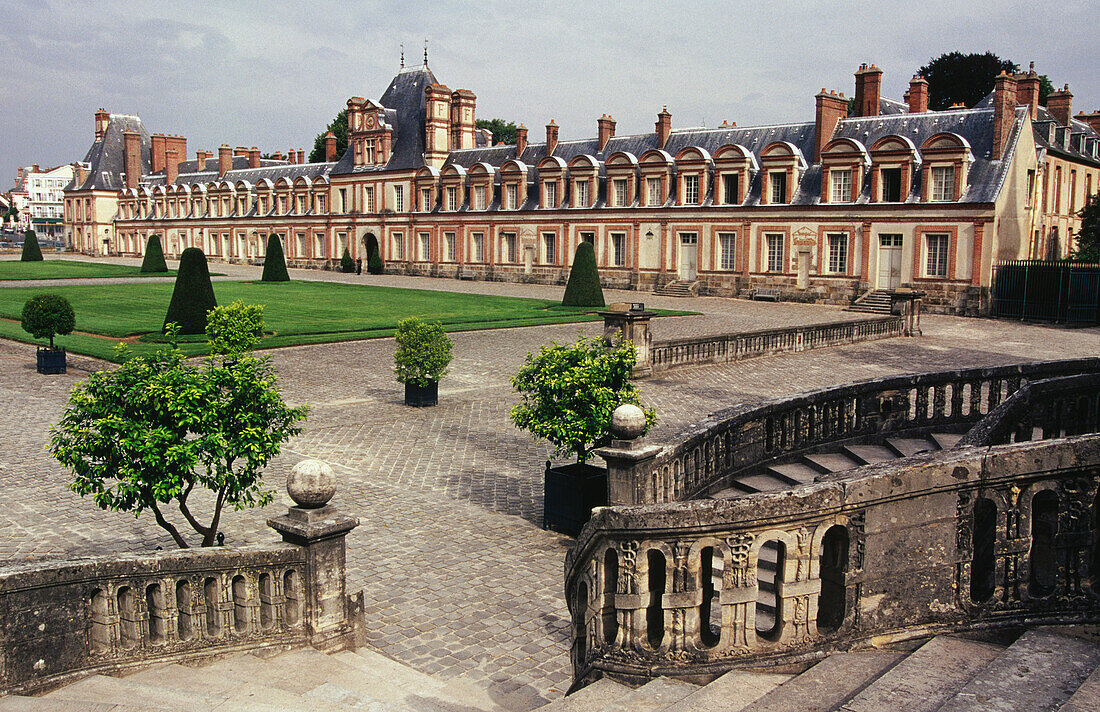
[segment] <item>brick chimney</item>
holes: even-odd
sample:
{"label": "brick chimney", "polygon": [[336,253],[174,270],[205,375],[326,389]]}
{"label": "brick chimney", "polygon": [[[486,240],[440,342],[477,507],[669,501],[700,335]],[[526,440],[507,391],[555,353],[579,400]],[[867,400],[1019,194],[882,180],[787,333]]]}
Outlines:
{"label": "brick chimney", "polygon": [[211,158],[214,154],[203,150],[199,150],[196,152],[197,168],[198,171],[205,171],[207,159]]}
{"label": "brick chimney", "polygon": [[256,147],[252,147],[248,152],[248,164],[249,168],[259,168],[261,164],[260,161],[260,150]]}
{"label": "brick chimney", "polygon": [[99,141],[103,139],[109,123],[110,117],[109,113],[105,109],[101,108],[95,112],[95,140]]}
{"label": "brick chimney", "polygon": [[549,156],[553,155],[558,143],[558,136],[559,128],[552,119],[546,126],[546,155]]}
{"label": "brick chimney", "polygon": [[180,161],[180,156],[178,152],[174,147],[166,151],[166,184],[173,184],[176,180],[178,176],[178,165]]}
{"label": "brick chimney", "polygon": [[1034,62],[1030,62],[1028,73],[1023,73],[1017,76],[1017,100],[1018,104],[1027,106],[1032,120],[1036,120],[1038,115],[1039,97],[1041,81],[1034,69]]}
{"label": "brick chimney", "polygon": [[123,133],[124,143],[124,166],[126,173],[126,184],[127,188],[138,188],[142,170],[141,153],[141,137],[139,133],[127,131]]}
{"label": "brick chimney", "polygon": [[337,140],[332,132],[328,132],[325,137],[324,141],[325,147],[325,162],[332,162],[336,160],[337,146]]}
{"label": "brick chimney", "polygon": [[1047,100],[1047,108],[1061,126],[1068,126],[1070,123],[1073,96],[1066,83],[1062,89],[1054,91],[1049,94]]}
{"label": "brick chimney", "polygon": [[1097,110],[1090,114],[1080,113],[1074,118],[1087,124],[1096,132],[1100,133],[1100,110]]}
{"label": "brick chimney", "polygon": [[616,121],[610,116],[605,113],[598,121],[598,152],[603,153],[610,138],[615,136]]}
{"label": "brick chimney", "polygon": [[82,186],[87,178],[88,172],[81,163],[77,162],[77,163],[72,164],[74,171],[74,186],[78,189]]}
{"label": "brick chimney", "polygon": [[667,110],[667,105],[659,113],[655,127],[657,138],[658,149],[664,149],[671,132],[671,115]]}
{"label": "brick chimney", "polygon": [[294,149],[290,149],[287,155],[287,159],[289,164],[297,164],[296,156],[296,152]]}
{"label": "brick chimney", "polygon": [[300,148],[297,151],[297,164],[306,164],[304,150]]}
{"label": "brick chimney", "polygon": [[218,171],[219,177],[224,177],[228,171],[232,169],[233,163],[232,149],[226,144],[222,144],[219,148],[218,157]]}
{"label": "brick chimney", "polygon": [[873,64],[869,66],[864,62],[855,74],[855,116],[877,116],[880,112],[881,80],[883,72]]}
{"label": "brick chimney", "polygon": [[909,108],[909,113],[924,113],[929,111],[929,84],[926,79],[918,75],[914,75],[910,82],[907,99]]}
{"label": "brick chimney", "polygon": [[156,173],[164,171],[166,162],[166,136],[163,134],[152,134],[151,139],[151,172]]}
{"label": "brick chimney", "polygon": [[234,158],[239,157],[243,157],[247,158],[248,154],[248,147],[239,146],[235,147],[232,154]]}
{"label": "brick chimney", "polygon": [[822,149],[831,139],[839,121],[847,116],[847,101],[842,93],[838,95],[835,91],[827,92],[822,88],[821,92],[815,96],[815,137],[813,163],[820,162]]}
{"label": "brick chimney", "polygon": [[516,159],[520,158],[528,146],[528,129],[521,123],[519,127],[516,130]]}
{"label": "brick chimney", "polygon": [[994,109],[993,142],[991,152],[991,158],[998,161],[1003,157],[1015,118],[1015,108],[1017,104],[1017,81],[1015,77],[1002,71],[995,79],[995,83],[993,103]]}

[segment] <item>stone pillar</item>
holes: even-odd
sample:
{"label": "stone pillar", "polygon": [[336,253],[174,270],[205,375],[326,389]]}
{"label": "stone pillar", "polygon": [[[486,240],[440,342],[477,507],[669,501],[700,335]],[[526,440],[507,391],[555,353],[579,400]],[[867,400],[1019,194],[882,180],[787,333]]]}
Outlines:
{"label": "stone pillar", "polygon": [[303,614],[312,647],[328,652],[347,648],[351,642],[352,626],[348,611],[346,591],[346,535],[359,524],[358,519],[344,514],[336,507],[328,503],[336,489],[335,475],[328,464],[317,460],[305,460],[295,466],[287,483],[288,492],[297,505],[289,508],[286,515],[269,520],[267,524],[281,534],[284,541],[302,547],[305,553],[306,573],[303,582]]}
{"label": "stone pillar", "polygon": [[608,506],[656,503],[664,500],[656,490],[653,461],[662,448],[658,446],[645,445],[641,438],[646,429],[644,412],[634,404],[622,404],[612,414],[611,434],[613,438],[607,447],[597,449],[593,452],[603,458],[607,466]]}
{"label": "stone pillar", "polygon": [[605,328],[603,338],[608,344],[614,340],[616,332],[621,331],[623,338],[632,342],[636,349],[637,359],[631,375],[635,377],[647,376],[652,373],[651,350],[652,339],[649,322],[654,312],[644,311],[644,303],[615,303],[610,305],[607,311],[597,312],[604,318]]}

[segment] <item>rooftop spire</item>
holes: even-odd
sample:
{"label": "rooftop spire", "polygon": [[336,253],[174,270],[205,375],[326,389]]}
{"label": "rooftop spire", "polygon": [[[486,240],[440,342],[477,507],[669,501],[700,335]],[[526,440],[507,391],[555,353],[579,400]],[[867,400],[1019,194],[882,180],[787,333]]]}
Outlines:
{"label": "rooftop spire", "polygon": [[427,67],[428,65],[428,41],[426,38],[424,41],[424,66]]}
{"label": "rooftop spire", "polygon": [[404,46],[402,42],[400,45],[400,69],[404,69],[405,64],[404,63]]}

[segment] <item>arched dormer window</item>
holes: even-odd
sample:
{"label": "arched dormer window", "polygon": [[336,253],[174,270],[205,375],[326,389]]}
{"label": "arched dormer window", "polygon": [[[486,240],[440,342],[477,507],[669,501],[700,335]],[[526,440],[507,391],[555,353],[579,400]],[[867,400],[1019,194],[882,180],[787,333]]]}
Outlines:
{"label": "arched dormer window", "polygon": [[864,171],[870,163],[868,152],[861,142],[848,138],[836,138],[823,147],[821,155],[822,176],[820,203],[853,203],[857,201],[862,192]]}
{"label": "arched dormer window", "polygon": [[266,216],[271,212],[274,201],[274,184],[268,179],[265,178],[258,181],[255,187],[255,198],[256,214],[260,216]]}
{"label": "arched dormer window", "polygon": [[718,149],[714,156],[714,205],[740,205],[744,203],[751,182],[759,167],[755,155],[745,147],[738,144],[727,144]]}
{"label": "arched dormer window", "polygon": [[593,156],[586,154],[577,156],[568,163],[569,170],[570,208],[589,208],[594,207],[597,201],[599,192],[599,161]]}
{"label": "arched dormer window", "polygon": [[790,142],[778,141],[770,144],[761,151],[762,175],[763,173],[761,200],[762,204],[790,204],[798,186],[801,175],[807,166],[806,162],[800,150]]}
{"label": "arched dormer window", "polygon": [[293,211],[297,214],[307,214],[312,208],[310,201],[311,193],[309,180],[302,176],[300,176],[295,179],[293,187],[294,200]]}
{"label": "arched dormer window", "polygon": [[501,194],[501,210],[518,210],[524,205],[527,199],[527,179],[529,168],[525,163],[516,159],[512,159],[505,162],[500,168]]}
{"label": "arched dormer window", "polygon": [[926,202],[945,202],[958,201],[966,190],[969,166],[974,160],[970,145],[963,137],[955,133],[945,132],[933,135],[921,145],[922,167],[922,200]]}
{"label": "arched dormer window", "polygon": [[629,207],[633,205],[637,197],[638,167],[638,159],[634,154],[627,152],[616,152],[607,157],[605,164],[607,187],[607,199],[606,203],[608,207]]}
{"label": "arched dormer window", "polygon": [[415,187],[415,205],[414,210],[421,212],[431,212],[435,205],[438,198],[439,188],[440,170],[430,166],[424,166],[418,170],[414,181]]}
{"label": "arched dormer window", "polygon": [[921,164],[921,159],[913,142],[905,136],[889,135],[878,139],[871,147],[871,157],[872,163],[870,201],[875,202],[905,202],[912,191],[916,174]]}
{"label": "arched dormer window", "polygon": [[328,210],[328,199],[330,182],[327,176],[318,176],[313,179],[312,184],[313,209],[315,214],[326,214]]}
{"label": "arched dormer window", "polygon": [[248,214],[252,207],[252,197],[253,191],[252,184],[247,181],[241,180],[236,182],[235,187],[235,212],[238,217]]}
{"label": "arched dormer window", "polygon": [[703,204],[710,191],[710,174],[713,163],[711,155],[704,149],[698,147],[690,146],[680,151],[675,158],[678,176],[676,201],[677,205],[691,206]]}
{"label": "arched dormer window", "polygon": [[441,173],[442,192],[441,197],[441,209],[450,212],[458,211],[463,205],[465,200],[467,173],[466,169],[458,165],[452,164],[444,167]]}
{"label": "arched dormer window", "polygon": [[549,156],[544,158],[537,164],[539,192],[539,207],[545,209],[557,209],[563,206],[566,194],[565,183],[568,172],[566,161],[557,156]]}
{"label": "arched dormer window", "polygon": [[191,190],[190,186],[184,185],[177,185],[175,189],[175,216],[182,218],[191,217],[192,202],[191,201]]}
{"label": "arched dormer window", "polygon": [[469,173],[470,209],[478,211],[488,210],[494,199],[494,188],[497,172],[495,167],[485,162],[480,162],[471,167]]}
{"label": "arched dormer window", "polygon": [[166,187],[157,185],[153,189],[151,198],[152,208],[152,218],[166,218],[167,210]]}
{"label": "arched dormer window", "polygon": [[658,149],[652,149],[644,153],[639,159],[640,187],[641,187],[640,204],[647,206],[656,207],[665,205],[668,201],[675,163],[672,157],[668,152]]}
{"label": "arched dormer window", "polygon": [[208,208],[207,191],[206,185],[201,184],[192,184],[190,188],[191,206],[191,213],[192,217],[206,217]]}
{"label": "arched dormer window", "polygon": [[289,214],[292,209],[292,191],[290,181],[285,177],[281,177],[276,181],[273,208],[276,215],[284,215]]}

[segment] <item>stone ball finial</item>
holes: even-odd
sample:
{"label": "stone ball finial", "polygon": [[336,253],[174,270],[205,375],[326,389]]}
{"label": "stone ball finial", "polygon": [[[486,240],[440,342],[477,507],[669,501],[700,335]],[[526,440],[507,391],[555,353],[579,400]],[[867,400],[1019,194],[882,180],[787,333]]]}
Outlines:
{"label": "stone ball finial", "polygon": [[611,419],[611,433],[616,439],[625,440],[632,440],[638,438],[646,431],[646,417],[642,409],[635,405],[626,403],[619,406],[613,411]]}
{"label": "stone ball finial", "polygon": [[329,464],[320,460],[308,459],[300,462],[294,466],[287,482],[287,491],[292,500],[301,508],[310,509],[320,508],[327,504],[336,492],[336,475]]}

